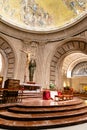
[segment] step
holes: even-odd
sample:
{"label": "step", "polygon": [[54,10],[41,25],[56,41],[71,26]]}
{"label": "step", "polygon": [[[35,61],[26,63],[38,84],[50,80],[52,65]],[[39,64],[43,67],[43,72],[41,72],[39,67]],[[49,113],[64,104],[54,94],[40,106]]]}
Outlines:
{"label": "step", "polygon": [[79,124],[87,122],[87,114],[83,115],[81,115],[74,117],[75,116],[66,118],[61,119],[63,118],[48,120],[50,119],[46,120],[34,121],[18,121],[8,120],[1,118],[0,119],[0,127],[3,128],[14,130],[19,130],[19,129],[23,130],[27,130],[32,129],[32,130],[37,129],[43,129],[52,128],[56,128],[65,126],[69,126],[77,124]]}
{"label": "step", "polygon": [[36,113],[30,114],[19,114],[6,111],[0,112],[0,117],[8,120],[17,120],[22,121],[27,120],[25,121],[31,120],[29,121],[34,120],[45,120],[50,119],[51,120],[52,119],[63,118],[67,117],[65,118],[69,117],[73,117],[74,115],[74,117],[80,115],[87,114],[87,107],[83,109],[81,109],[68,111],[60,112],[59,111],[54,113],[52,112],[48,113],[44,113],[44,110],[43,113],[39,113],[35,114]]}
{"label": "step", "polygon": [[60,112],[73,110],[84,109],[86,107],[84,103],[81,104],[79,104],[67,107],[68,106],[62,106],[58,107],[60,106],[45,107],[38,107],[40,106],[36,107],[31,106],[29,107],[21,107],[20,109],[20,106],[16,106],[10,107],[8,109],[9,112],[20,113],[28,114],[29,113],[44,113],[42,112],[46,113],[50,112],[48,113],[53,112]]}
{"label": "step", "polygon": [[24,93],[19,96],[26,96],[24,95],[29,96],[36,96],[34,95],[39,96],[37,95],[41,96],[43,95],[39,93]]}
{"label": "step", "polygon": [[42,96],[42,94],[37,92],[29,92],[27,93],[19,94],[18,98],[24,99],[25,98],[41,98]]}
{"label": "step", "polygon": [[13,104],[13,107],[12,104],[7,104],[7,105],[4,110],[1,110],[0,113],[0,128],[15,130],[20,130],[18,129],[24,130],[35,129],[56,128],[65,126],[78,124],[82,123],[87,122],[87,106],[84,102],[83,100],[75,98],[73,100],[63,101],[57,101],[57,102],[53,100],[46,100],[38,99],[38,101],[35,97],[35,99],[32,99],[28,98],[30,99],[26,102],[18,103]]}
{"label": "step", "polygon": [[27,103],[23,103],[23,102],[17,105],[20,107],[25,107],[23,108],[28,107],[35,107],[33,108],[40,107],[51,107],[54,106],[52,107],[57,106],[68,106],[80,104],[84,102],[82,99],[74,98],[73,99],[73,100],[57,101],[53,100],[44,100],[40,98],[39,100],[32,101],[32,99],[28,98],[27,101]]}

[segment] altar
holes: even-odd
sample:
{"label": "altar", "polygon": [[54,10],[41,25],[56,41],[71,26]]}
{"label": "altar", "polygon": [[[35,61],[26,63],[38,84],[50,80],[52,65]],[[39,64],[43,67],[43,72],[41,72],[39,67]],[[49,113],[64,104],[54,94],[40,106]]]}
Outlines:
{"label": "altar", "polygon": [[36,84],[31,83],[33,84],[29,83],[31,84],[27,83],[20,83],[21,88],[25,89],[23,90],[36,91],[40,91],[41,90],[41,86],[40,85],[35,83]]}

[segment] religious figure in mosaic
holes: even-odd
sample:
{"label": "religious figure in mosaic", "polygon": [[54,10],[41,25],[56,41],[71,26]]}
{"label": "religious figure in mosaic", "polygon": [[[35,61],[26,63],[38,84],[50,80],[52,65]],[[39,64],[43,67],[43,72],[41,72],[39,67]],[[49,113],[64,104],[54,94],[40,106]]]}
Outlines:
{"label": "religious figure in mosaic", "polygon": [[26,25],[41,26],[49,25],[53,23],[53,21],[51,17],[48,12],[47,12],[36,3],[35,0],[30,1],[32,0],[22,0],[21,4],[22,12],[24,13],[21,13],[21,17],[23,21]]}
{"label": "religious figure in mosaic", "polygon": [[67,7],[74,11],[75,14],[80,14],[82,12],[80,11],[85,11],[86,7],[87,0],[63,0],[63,1],[66,5]]}

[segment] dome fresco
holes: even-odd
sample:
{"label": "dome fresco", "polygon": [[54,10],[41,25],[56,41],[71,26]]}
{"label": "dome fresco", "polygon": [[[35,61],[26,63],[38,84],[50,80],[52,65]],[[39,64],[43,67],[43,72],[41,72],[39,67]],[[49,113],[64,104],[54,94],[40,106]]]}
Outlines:
{"label": "dome fresco", "polygon": [[87,0],[0,0],[0,18],[8,23],[9,23],[18,27],[28,30],[45,31],[59,29],[68,25],[76,21],[86,14],[87,12]]}

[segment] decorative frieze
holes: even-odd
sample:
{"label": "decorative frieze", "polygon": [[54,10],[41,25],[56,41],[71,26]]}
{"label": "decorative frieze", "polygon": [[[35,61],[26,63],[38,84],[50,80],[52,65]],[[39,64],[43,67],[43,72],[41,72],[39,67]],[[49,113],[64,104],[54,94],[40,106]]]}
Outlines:
{"label": "decorative frieze", "polygon": [[53,60],[51,63],[51,67],[55,67],[56,65],[56,64]]}
{"label": "decorative frieze", "polygon": [[8,49],[8,46],[6,42],[2,42],[4,43],[1,45],[1,47],[4,51],[7,47]]}
{"label": "decorative frieze", "polygon": [[77,49],[79,48],[79,44],[78,41],[73,41],[74,48]]}
{"label": "decorative frieze", "polygon": [[[59,64],[57,64],[59,60],[60,60],[62,56],[66,54],[67,52],[71,52],[73,50],[78,51],[82,51],[87,53],[86,49],[87,51],[87,43],[81,40],[80,42],[79,40],[77,41],[78,40],[74,40],[69,42],[63,44],[63,45],[60,46],[62,47],[58,47],[57,50],[54,55],[51,62],[50,67],[50,80],[54,80],[55,82],[56,78],[55,80],[56,76],[56,72],[55,74],[57,66]],[[58,66],[59,68],[61,67],[59,66]]]}
{"label": "decorative frieze", "polygon": [[74,49],[73,43],[71,42],[70,42],[66,45],[70,48],[68,49]]}
{"label": "decorative frieze", "polygon": [[14,63],[15,61],[13,58],[11,59],[9,59],[8,62],[10,64]]}
{"label": "decorative frieze", "polygon": [[8,73],[13,73],[14,70],[11,68],[12,69],[8,68]]}
{"label": "decorative frieze", "polygon": [[8,71],[6,78],[7,76],[7,79],[13,78],[14,77],[13,73],[9,73]]}
{"label": "decorative frieze", "polygon": [[15,68],[14,67],[14,64],[8,64],[8,68],[11,69]]}
{"label": "decorative frieze", "polygon": [[64,51],[62,47],[58,49],[58,53],[62,54],[60,55],[64,54]]}
{"label": "decorative frieze", "polygon": [[64,44],[62,48],[66,51],[64,52],[68,52],[70,50],[69,45],[68,47],[66,43],[65,46]]}
{"label": "decorative frieze", "polygon": [[83,42],[79,42],[80,46],[80,47],[83,51],[85,48],[85,43]]}
{"label": "decorative frieze", "polygon": [[12,49],[10,48],[6,48],[5,51],[6,54],[11,54],[12,53]]}
{"label": "decorative frieze", "polygon": [[3,43],[4,42],[2,38],[0,36],[0,48]]}
{"label": "decorative frieze", "polygon": [[7,68],[8,66],[7,71],[6,78],[13,78],[14,74],[15,58],[14,53],[12,48],[11,47],[4,39],[0,38],[0,47],[5,54],[7,59],[7,64],[8,64]]}
{"label": "decorative frieze", "polygon": [[11,54],[10,52],[7,56],[9,60],[10,59],[14,58],[14,55],[12,51]]}

